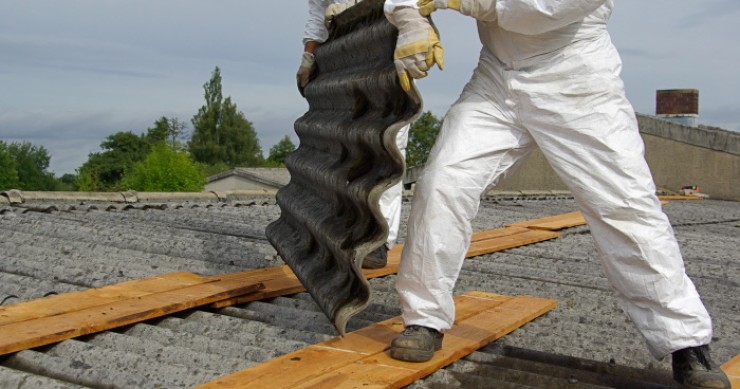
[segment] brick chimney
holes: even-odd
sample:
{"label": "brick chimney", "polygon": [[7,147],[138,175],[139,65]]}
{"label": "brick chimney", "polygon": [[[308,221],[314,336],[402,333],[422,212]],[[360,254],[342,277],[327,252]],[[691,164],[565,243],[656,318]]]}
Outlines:
{"label": "brick chimney", "polygon": [[656,93],[656,115],[661,118],[688,126],[697,127],[699,123],[699,91],[696,89],[675,89],[671,90],[658,90]]}

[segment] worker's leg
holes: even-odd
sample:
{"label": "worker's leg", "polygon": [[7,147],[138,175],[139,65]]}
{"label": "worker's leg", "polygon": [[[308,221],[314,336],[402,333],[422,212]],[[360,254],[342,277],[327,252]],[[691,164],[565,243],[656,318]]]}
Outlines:
{"label": "worker's leg", "polygon": [[477,93],[475,86],[482,83],[479,69],[461,97],[451,108],[445,117],[441,130],[422,174],[416,186],[396,287],[400,296],[405,326],[416,325],[443,331],[452,327],[455,314],[452,292],[470,242],[472,231],[471,222],[478,210],[481,195],[492,183],[496,182],[526,157],[535,145],[528,134],[513,127],[501,109],[495,107],[488,96],[484,97]]}
{"label": "worker's leg", "polygon": [[[395,244],[398,236],[401,216],[401,211],[403,187],[402,181],[385,191],[381,196],[379,201],[380,209],[385,218],[389,228],[389,232],[385,248],[390,249]],[[405,160],[410,124],[400,129],[396,137],[396,144],[404,161]]]}
{"label": "worker's leg", "polygon": [[[656,195],[653,180],[643,154],[644,149],[633,110],[624,95],[617,68],[611,73],[597,69],[560,69],[565,74],[579,74],[583,79],[568,79],[548,84],[549,89],[560,91],[554,99],[541,99],[534,93],[528,94],[522,119],[554,169],[571,190],[590,227],[607,276],[621,305],[645,338],[652,354],[659,358],[679,349],[710,343],[712,334],[711,321],[693,284],[686,274],[682,257],[671,226]],[[532,72],[526,74],[527,81],[532,81]]]}

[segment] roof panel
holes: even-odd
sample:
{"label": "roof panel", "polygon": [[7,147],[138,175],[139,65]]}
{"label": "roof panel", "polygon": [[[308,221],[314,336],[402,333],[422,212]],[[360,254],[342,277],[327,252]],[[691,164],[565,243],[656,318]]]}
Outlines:
{"label": "roof panel", "polygon": [[342,335],[348,320],[367,306],[370,299],[370,286],[360,270],[362,258],[386,241],[388,228],[379,210],[378,201],[383,191],[401,180],[404,169],[403,159],[395,140],[398,130],[420,114],[422,100],[415,89],[408,94],[401,90],[393,62],[397,30],[382,16],[383,1],[367,0],[351,8],[337,17],[328,41],[322,44],[315,52],[318,71],[304,91],[310,110],[295,122],[295,128],[300,141],[299,147],[285,159],[291,178],[290,183],[278,191],[277,200],[281,210],[281,218],[267,227],[266,234],[283,259],[295,273]]}

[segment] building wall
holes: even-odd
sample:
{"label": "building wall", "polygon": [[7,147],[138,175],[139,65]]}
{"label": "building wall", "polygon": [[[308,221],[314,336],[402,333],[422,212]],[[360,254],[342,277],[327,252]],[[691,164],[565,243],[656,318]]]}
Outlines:
{"label": "building wall", "polygon": [[740,156],[691,145],[647,134],[642,134],[646,148],[646,159],[650,167],[656,186],[676,191],[683,186],[696,185],[700,187],[700,191],[715,199],[731,200],[740,201]]}

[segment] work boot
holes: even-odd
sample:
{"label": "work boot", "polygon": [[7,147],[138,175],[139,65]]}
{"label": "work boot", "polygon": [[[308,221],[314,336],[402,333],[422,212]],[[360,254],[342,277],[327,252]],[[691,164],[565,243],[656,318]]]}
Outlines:
{"label": "work boot", "polygon": [[430,360],[433,356],[435,351],[439,350],[442,346],[443,334],[436,330],[422,326],[410,325],[405,328],[403,332],[395,336],[391,343],[390,355],[394,359],[411,362],[424,362]]}
{"label": "work boot", "polygon": [[728,378],[719,368],[715,367],[710,358],[708,346],[702,346],[685,348],[672,353],[672,360],[673,376],[675,380],[682,384],[687,388],[709,388],[730,389],[730,384]]}
{"label": "work boot", "polygon": [[387,262],[387,255],[388,249],[384,244],[367,255],[363,260],[362,264],[362,268],[371,269],[376,269],[381,268],[386,266]]}

